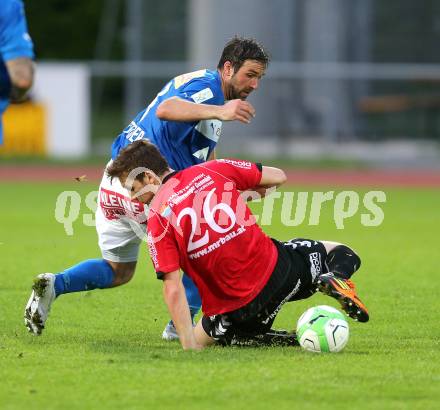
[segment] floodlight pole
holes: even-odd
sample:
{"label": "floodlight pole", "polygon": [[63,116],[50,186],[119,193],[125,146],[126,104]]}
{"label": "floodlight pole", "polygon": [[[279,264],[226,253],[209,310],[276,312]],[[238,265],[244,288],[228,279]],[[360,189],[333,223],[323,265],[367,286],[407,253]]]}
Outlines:
{"label": "floodlight pole", "polygon": [[[143,43],[142,34],[143,13],[142,0],[126,0],[126,16],[125,39],[125,62],[130,63],[141,62],[143,57]],[[125,79],[125,118],[126,122],[130,121],[135,114],[142,109],[143,99],[143,86],[142,78],[135,73],[127,72]]]}
{"label": "floodlight pole", "polygon": [[[109,60],[114,38],[118,28],[118,17],[121,6],[121,0],[106,0],[103,6],[103,10],[101,15],[97,39],[95,47],[94,58],[95,61]],[[94,80],[94,88],[95,108],[99,110],[101,106],[104,89],[104,83],[105,77],[101,76],[97,76]]]}

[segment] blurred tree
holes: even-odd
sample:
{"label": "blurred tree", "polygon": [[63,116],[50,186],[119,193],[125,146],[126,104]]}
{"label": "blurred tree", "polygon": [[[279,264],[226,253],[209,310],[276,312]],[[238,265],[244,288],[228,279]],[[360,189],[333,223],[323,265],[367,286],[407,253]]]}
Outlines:
{"label": "blurred tree", "polygon": [[[95,49],[101,22],[102,14],[108,0],[53,0],[37,1],[25,0],[25,4],[30,33],[35,44],[37,59],[82,60],[92,60],[95,56]],[[143,55],[146,60],[159,60],[163,59],[176,60],[184,60],[186,49],[185,22],[186,1],[178,0],[169,0],[162,2],[144,0],[143,9],[143,19],[145,23],[143,29]],[[124,58],[124,11],[126,0],[119,0],[120,4],[116,11],[117,17],[116,32],[112,36],[109,59],[119,60]]]}
{"label": "blurred tree", "polygon": [[373,53],[373,62],[398,63],[440,63],[440,54],[437,47],[440,42],[440,0],[425,0],[421,1],[407,0],[400,0],[396,2],[387,2],[375,0],[374,4]]}
{"label": "blurred tree", "polygon": [[144,58],[147,60],[184,60],[186,57],[186,21],[187,1],[179,0],[170,0],[158,2],[157,0],[144,0],[144,14],[147,24],[143,26],[144,37],[143,41],[144,47],[143,46]]}
{"label": "blurred tree", "polygon": [[[32,1],[26,0],[25,5],[30,33],[34,41],[37,59],[64,59],[68,60],[87,59],[93,59],[102,8],[105,0],[56,0]],[[112,49],[112,57],[116,58],[122,56],[122,49],[121,34],[115,37],[115,45]]]}

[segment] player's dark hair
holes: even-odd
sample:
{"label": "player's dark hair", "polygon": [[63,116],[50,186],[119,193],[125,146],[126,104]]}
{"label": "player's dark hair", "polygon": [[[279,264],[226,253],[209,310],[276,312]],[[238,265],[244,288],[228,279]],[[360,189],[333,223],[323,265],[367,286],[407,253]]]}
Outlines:
{"label": "player's dark hair", "polygon": [[245,38],[234,36],[225,46],[217,67],[217,68],[222,69],[226,61],[230,61],[233,67],[235,72],[237,72],[246,60],[255,60],[261,63],[266,69],[269,63],[270,58],[265,49],[252,38]]}
{"label": "player's dark hair", "polygon": [[[111,178],[115,177],[119,178],[125,173],[129,173],[133,170],[139,167],[147,168],[159,176],[163,175],[169,168],[168,164],[155,145],[145,140],[139,140],[132,143],[120,151],[117,157],[107,169],[106,172]],[[142,181],[143,177],[143,173],[139,173],[135,178]]]}

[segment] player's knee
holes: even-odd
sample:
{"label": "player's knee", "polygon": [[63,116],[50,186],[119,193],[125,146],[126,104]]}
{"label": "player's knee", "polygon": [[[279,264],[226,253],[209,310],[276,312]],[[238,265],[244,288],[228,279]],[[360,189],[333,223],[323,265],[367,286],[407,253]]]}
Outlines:
{"label": "player's knee", "polygon": [[114,262],[108,261],[112,268],[114,272],[114,276],[112,286],[113,287],[119,286],[129,282],[132,278],[135,272],[136,265],[136,261],[134,262]]}
{"label": "player's knee", "polygon": [[13,85],[21,91],[25,92],[29,90],[32,86],[33,82],[31,77],[20,77],[22,78],[17,78],[14,84]]}
{"label": "player's knee", "polygon": [[349,279],[352,275],[352,274],[358,270],[361,264],[361,260],[357,253],[352,249],[345,245],[338,245],[328,253],[326,260],[327,268],[328,266],[329,271],[337,274],[345,279]]}
{"label": "player's knee", "polygon": [[7,66],[9,75],[11,82],[12,87],[19,89],[21,91],[26,92],[32,87],[34,78],[34,66],[32,60],[25,58],[20,58],[13,60],[11,60]]}

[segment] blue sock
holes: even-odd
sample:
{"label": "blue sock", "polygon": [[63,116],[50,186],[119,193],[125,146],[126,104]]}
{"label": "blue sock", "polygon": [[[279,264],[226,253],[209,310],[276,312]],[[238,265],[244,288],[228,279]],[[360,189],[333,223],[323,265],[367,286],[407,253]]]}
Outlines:
{"label": "blue sock", "polygon": [[111,266],[104,259],[91,259],[82,262],[60,273],[55,276],[55,292],[56,296],[66,293],[76,292],[90,290],[97,288],[107,288],[112,284],[114,276],[114,272]]}
{"label": "blue sock", "polygon": [[189,276],[184,273],[183,275],[182,282],[184,286],[187,299],[190,310],[191,315],[192,319],[200,310],[201,306],[201,299],[197,288],[192,280]]}

